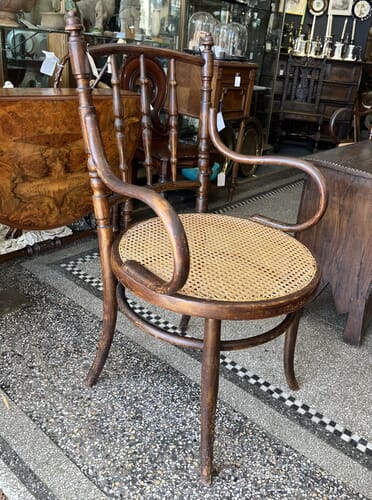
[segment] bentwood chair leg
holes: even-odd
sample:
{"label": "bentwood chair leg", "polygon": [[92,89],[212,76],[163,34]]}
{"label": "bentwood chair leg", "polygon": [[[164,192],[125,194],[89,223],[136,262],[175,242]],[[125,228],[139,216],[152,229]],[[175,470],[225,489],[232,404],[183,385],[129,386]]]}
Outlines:
{"label": "bentwood chair leg", "polygon": [[299,323],[303,310],[297,311],[293,320],[291,324],[287,330],[285,334],[284,349],[284,369],[286,380],[288,385],[291,390],[299,390],[299,385],[296,379],[294,368],[294,355],[296,342]]}
{"label": "bentwood chair leg", "polygon": [[182,332],[186,332],[188,328],[190,320],[190,316],[186,315],[182,315],[179,325],[179,328]]}
{"label": "bentwood chair leg", "polygon": [[104,308],[102,330],[94,361],[88,372],[85,382],[90,387],[96,383],[102,371],[109,353],[115,329],[117,317],[117,305],[115,296],[115,292],[110,301],[106,301],[104,304]]}
{"label": "bentwood chair leg", "polygon": [[201,481],[205,484],[209,485],[212,481],[213,465],[213,450],[215,419],[219,379],[220,349],[221,321],[212,319],[205,319],[204,340],[202,358],[201,381],[201,419],[200,466]]}
{"label": "bentwood chair leg", "polygon": [[[117,281],[111,271],[109,261],[109,247],[100,241],[101,264],[102,268],[103,294],[103,319],[101,335],[97,349],[94,361],[87,375],[85,382],[89,387],[94,385],[100,375],[106,361],[111,345],[116,325],[118,308],[116,296],[116,291]],[[105,258],[102,258],[103,254]]]}

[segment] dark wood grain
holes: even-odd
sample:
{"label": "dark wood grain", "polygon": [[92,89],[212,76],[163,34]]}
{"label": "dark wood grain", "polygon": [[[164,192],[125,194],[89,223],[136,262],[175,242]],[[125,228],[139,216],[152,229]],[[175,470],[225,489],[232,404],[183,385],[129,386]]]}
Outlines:
{"label": "dark wood grain", "polygon": [[[71,89],[0,89],[0,177],[0,223],[23,229],[47,229],[59,227],[77,220],[92,210],[91,193],[86,165],[86,159],[77,109],[77,98],[76,91]],[[125,129],[129,139],[125,154],[129,163],[132,159],[136,146],[139,129],[139,96],[129,92],[122,92],[125,103]],[[112,134],[113,124],[107,92],[98,89],[97,110],[106,141],[108,156],[114,160],[117,154],[114,135]]]}
{"label": "dark wood grain", "polygon": [[[328,181],[329,191],[329,201],[327,211],[320,223],[298,235],[298,239],[311,248],[319,260],[322,273],[321,290],[326,284],[330,285],[338,314],[348,314],[343,336],[344,340],[350,344],[359,345],[372,314],[371,284],[372,280],[372,141],[368,140],[318,153],[309,157],[318,167]],[[306,182],[299,213],[299,220],[305,219],[311,211],[317,195],[313,183]]]}

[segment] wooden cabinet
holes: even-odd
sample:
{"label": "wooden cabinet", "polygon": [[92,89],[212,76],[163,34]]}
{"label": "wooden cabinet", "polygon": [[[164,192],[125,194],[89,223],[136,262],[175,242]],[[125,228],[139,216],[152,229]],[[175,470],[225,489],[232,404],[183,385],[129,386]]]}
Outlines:
{"label": "wooden cabinet", "polygon": [[[329,187],[329,200],[326,213],[319,223],[297,235],[298,239],[310,248],[318,260],[322,270],[322,276],[319,292],[329,283],[338,314],[347,314],[343,337],[346,342],[355,345],[360,344],[372,315],[372,236],[371,231],[372,209],[372,141],[366,140],[340,148],[334,148],[306,157],[318,167],[325,178]],[[313,183],[306,181],[299,210],[298,222],[306,220],[313,212],[318,196]]]}
{"label": "wooden cabinet", "polygon": [[340,107],[348,107],[352,110],[358,91],[362,73],[362,64],[358,62],[337,61],[329,60],[326,65],[326,71],[321,94],[321,101],[324,105],[324,115],[326,119],[329,119],[334,111]]}
{"label": "wooden cabinet", "polygon": [[215,68],[214,79],[212,83],[213,92],[212,97],[212,102],[215,107],[221,107],[225,120],[240,120],[249,116],[255,78],[258,67],[257,64],[241,62],[215,60],[214,63]]}
{"label": "wooden cabinet", "polygon": [[[245,130],[246,121],[249,119],[255,80],[258,67],[255,63],[232,61],[214,60],[214,65],[215,69],[212,82],[212,94],[211,99],[213,107],[221,111],[225,122],[230,122],[229,125],[234,127],[236,132],[236,141],[227,145],[241,152]],[[191,74],[189,67],[185,68],[186,73],[182,73],[183,67],[177,67],[179,97],[178,98],[178,109],[180,113],[199,118],[200,100],[200,95],[198,91],[199,80],[199,76]],[[238,170],[238,165],[234,164],[232,171],[232,176],[229,193],[229,198],[232,198],[235,188]]]}
{"label": "wooden cabinet", "polygon": [[[222,110],[223,114],[225,120],[239,120],[249,116],[249,112],[252,99],[253,89],[257,68],[256,64],[246,62],[214,60],[214,64],[215,70],[212,83],[212,94],[211,99],[213,107]],[[198,89],[200,85],[198,72],[195,69],[195,74],[190,73],[190,67],[184,68],[181,63],[177,68],[177,72],[179,81],[178,86],[179,93],[178,100],[178,108],[180,113],[198,118],[200,107],[200,95]]]}

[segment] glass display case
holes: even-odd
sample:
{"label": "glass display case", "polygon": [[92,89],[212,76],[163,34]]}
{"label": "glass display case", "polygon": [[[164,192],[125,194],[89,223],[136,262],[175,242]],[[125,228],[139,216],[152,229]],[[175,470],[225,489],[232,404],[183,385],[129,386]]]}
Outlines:
{"label": "glass display case", "polygon": [[[130,42],[154,44],[180,50],[188,49],[194,38],[196,26],[192,20],[197,20],[196,13],[205,13],[209,18],[209,24],[204,28],[212,31],[217,24],[229,25],[224,30],[224,45],[228,47],[228,56],[245,58],[261,67],[264,54],[266,33],[271,5],[269,0],[231,1],[209,0],[119,0],[114,12],[98,12],[98,7],[88,10],[86,4],[89,2],[81,2],[80,10],[83,22],[91,43],[103,36],[111,38],[123,38]],[[26,33],[30,30],[36,34],[26,34],[24,39],[36,41],[39,37],[36,33],[42,31],[56,31],[56,27],[46,26],[42,16],[47,12],[63,15],[58,0],[36,0],[33,11],[27,14],[27,26],[20,25],[19,30]],[[2,38],[1,48],[3,61],[15,58],[9,56],[8,32]],[[17,60],[36,60],[34,56],[28,58],[26,46],[23,48],[20,40]],[[191,18],[193,35],[187,33]],[[16,33],[19,39],[23,34]],[[257,84],[260,78],[257,74]]]}
{"label": "glass display case", "polygon": [[[200,11],[207,12],[219,21],[213,32],[216,58],[223,60],[235,57],[258,65],[256,76],[251,110],[251,114],[256,116],[262,125],[265,142],[268,137],[273,99],[273,92],[278,64],[284,19],[284,15],[279,8],[279,0],[219,1],[215,0],[184,0],[182,13],[184,11],[183,25],[187,27],[190,19]],[[189,40],[188,31],[184,29],[180,32],[179,48],[187,48]],[[239,42],[235,43],[239,38]]]}
{"label": "glass display case", "polygon": [[11,81],[15,87],[49,87],[48,77],[40,73],[40,67],[45,57],[44,52],[48,47],[47,33],[37,30],[35,31],[21,28],[2,28],[0,33],[1,37],[0,46],[1,54],[0,82],[2,87],[5,81]]}

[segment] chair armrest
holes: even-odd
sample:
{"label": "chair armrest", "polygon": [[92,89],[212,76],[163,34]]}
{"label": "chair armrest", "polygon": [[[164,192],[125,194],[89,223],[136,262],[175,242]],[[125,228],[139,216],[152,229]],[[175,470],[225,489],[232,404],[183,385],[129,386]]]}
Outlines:
{"label": "chair armrest", "polygon": [[[173,294],[182,288],[188,278],[190,263],[188,243],[182,222],[170,204],[158,193],[148,188],[122,182],[112,171],[101,148],[93,148],[88,161],[88,167],[91,171],[95,169],[104,184],[113,192],[123,196],[136,199],[145,203],[153,210],[162,222],[168,235],[172,250],[174,264],[173,275],[170,281],[166,282],[146,269],[143,265],[135,261],[128,261],[124,263],[125,272],[139,282],[157,293],[168,294]],[[93,139],[90,144],[99,144],[98,138],[93,137],[99,133],[94,116],[87,113],[84,118],[87,134]]]}
{"label": "chair armrest", "polygon": [[[346,107],[342,107],[335,110],[332,114],[329,121],[329,133],[331,137],[335,144],[343,142],[345,138],[349,144],[352,140],[347,138],[348,136],[344,138],[340,138],[337,133],[337,128],[338,120],[344,116],[348,114],[350,115],[350,125],[348,133],[352,127],[352,123],[354,115],[354,110]],[[345,117],[344,120],[345,122]]]}
{"label": "chair armrest", "polygon": [[317,186],[319,193],[319,197],[318,206],[313,216],[300,224],[288,224],[266,217],[259,215],[252,216],[251,219],[273,228],[279,229],[286,232],[295,232],[302,231],[312,226],[318,222],[324,214],[327,206],[328,198],[328,192],[325,179],[319,170],[312,164],[305,160],[290,157],[280,156],[260,156],[246,155],[235,152],[226,146],[221,140],[218,133],[216,123],[216,108],[211,108],[209,112],[209,133],[211,141],[218,151],[233,161],[239,163],[261,165],[269,165],[282,166],[296,168],[303,171],[311,177]]}

